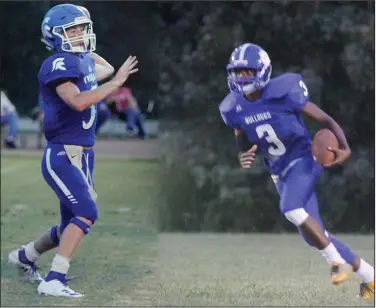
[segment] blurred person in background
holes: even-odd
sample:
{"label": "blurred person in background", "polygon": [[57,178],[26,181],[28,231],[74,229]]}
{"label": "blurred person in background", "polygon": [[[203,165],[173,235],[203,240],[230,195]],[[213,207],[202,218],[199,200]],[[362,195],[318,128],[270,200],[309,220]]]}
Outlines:
{"label": "blurred person in background", "polygon": [[18,117],[17,112],[15,106],[11,102],[6,93],[2,88],[1,93],[1,126],[8,125],[8,132],[5,138],[5,147],[12,149],[17,149],[16,140],[18,133]]}
{"label": "blurred person in background", "polygon": [[99,132],[101,127],[109,120],[111,116],[111,112],[105,102],[102,101],[98,103],[97,108],[97,119],[95,133],[97,136]]}
{"label": "blurred person in background", "polygon": [[38,149],[42,149],[43,147],[44,130],[44,126],[43,122],[44,118],[44,113],[43,109],[44,103],[41,93],[39,93],[38,98],[38,107],[37,105],[38,110],[38,114],[37,119],[39,126],[38,136],[37,139],[37,145]]}
{"label": "blurred person in background", "polygon": [[38,96],[38,102],[36,106],[32,109],[29,115],[29,116],[34,122],[38,122],[39,129],[37,135],[37,146],[38,150],[43,148],[44,128],[43,121],[44,117],[44,113],[43,109],[44,103],[41,93],[39,93]]}
{"label": "blurred person in background", "polygon": [[[115,103],[115,109],[117,113],[121,114],[125,114],[127,118],[126,130],[129,135],[133,136],[137,135],[141,139],[145,139],[146,137],[142,115],[139,107],[137,101],[133,95],[130,89],[126,87],[121,87],[114,93],[106,99],[107,104]],[[137,127],[138,131],[136,133],[135,128]]]}

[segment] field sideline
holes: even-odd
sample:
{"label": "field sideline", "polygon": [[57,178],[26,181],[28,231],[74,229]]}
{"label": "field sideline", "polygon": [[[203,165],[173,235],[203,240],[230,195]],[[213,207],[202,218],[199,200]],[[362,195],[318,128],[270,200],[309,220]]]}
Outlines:
{"label": "field sideline", "polygon": [[[78,277],[71,282],[71,287],[87,296],[80,300],[48,298],[36,296],[36,287],[20,280],[13,268],[7,264],[7,255],[10,250],[30,240],[30,236],[39,234],[58,221],[57,199],[44,181],[40,173],[40,157],[10,154],[1,156],[1,272],[1,306],[148,306],[152,305],[185,306],[266,306],[270,305],[297,306],[374,306],[374,302],[365,302],[356,297],[360,280],[354,275],[349,282],[337,287],[331,286],[326,262],[319,253],[306,245],[297,235],[275,234],[158,234],[156,229],[155,212],[160,192],[158,186],[158,163],[153,160],[120,160],[98,155],[96,162],[95,181],[99,196],[100,218],[79,248],[68,274]],[[374,236],[338,235],[365,259],[373,264],[374,256]],[[39,265],[43,273],[47,272],[54,252],[49,252],[41,258]]]}

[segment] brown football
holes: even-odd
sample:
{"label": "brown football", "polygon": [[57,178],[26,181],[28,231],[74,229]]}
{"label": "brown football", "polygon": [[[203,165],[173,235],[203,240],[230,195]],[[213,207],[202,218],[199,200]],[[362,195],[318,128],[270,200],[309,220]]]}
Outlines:
{"label": "brown football", "polygon": [[339,147],[339,142],[335,135],[328,129],[320,129],[314,136],[312,142],[312,153],[315,158],[319,164],[324,165],[332,162],[335,158],[335,154],[327,149],[328,147],[337,148]]}

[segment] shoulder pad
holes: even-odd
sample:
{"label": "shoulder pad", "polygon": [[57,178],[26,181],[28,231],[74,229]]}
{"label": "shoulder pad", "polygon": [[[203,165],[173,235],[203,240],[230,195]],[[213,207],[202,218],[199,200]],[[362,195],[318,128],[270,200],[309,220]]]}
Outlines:
{"label": "shoulder pad", "polygon": [[[89,61],[93,63],[95,66],[95,63],[94,58],[89,54],[91,53],[87,53],[85,54],[84,54],[83,58],[87,61]],[[77,59],[76,57],[76,61],[78,61]]]}
{"label": "shoulder pad", "polygon": [[263,96],[264,99],[268,99],[279,98],[286,96],[290,91],[302,78],[300,74],[292,73],[285,73],[277,77],[273,78],[272,78],[265,89]]}
{"label": "shoulder pad", "polygon": [[65,70],[68,68],[74,68],[78,66],[78,58],[74,55],[70,53],[55,53],[47,58],[42,64],[41,68],[41,72],[46,72],[46,73],[56,69],[61,70]]}
{"label": "shoulder pad", "polygon": [[38,78],[42,83],[46,84],[54,80],[61,78],[77,78],[80,76],[79,59],[78,57],[70,53],[56,53],[45,60],[42,65],[38,74]]}
{"label": "shoulder pad", "polygon": [[219,107],[220,112],[223,113],[228,113],[232,111],[235,108],[236,104],[236,94],[232,92],[230,92],[223,100],[220,104]]}
{"label": "shoulder pad", "polygon": [[236,113],[237,99],[237,94],[232,92],[230,92],[223,100],[220,104],[219,107],[220,113],[222,117],[222,118],[226,125],[232,128],[238,128],[237,121]]}

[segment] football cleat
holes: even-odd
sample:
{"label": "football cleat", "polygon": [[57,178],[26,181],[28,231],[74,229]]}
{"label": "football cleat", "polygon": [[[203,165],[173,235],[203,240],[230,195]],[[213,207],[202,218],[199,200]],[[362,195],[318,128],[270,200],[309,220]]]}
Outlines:
{"label": "football cleat", "polygon": [[358,296],[363,299],[368,300],[374,299],[374,291],[375,287],[374,285],[374,281],[371,281],[373,282],[367,283],[364,282],[360,284],[360,291]]}
{"label": "football cleat", "polygon": [[44,280],[40,283],[37,289],[38,294],[42,295],[60,297],[64,297],[79,298],[84,296],[85,295],[76,292],[70,288],[64,283],[56,279],[49,281],[48,282]]}
{"label": "football cleat", "polygon": [[12,251],[8,256],[8,263],[15,265],[19,270],[21,276],[22,276],[28,281],[33,283],[36,281],[41,281],[43,280],[41,276],[38,272],[37,270],[38,270],[37,266],[33,263],[32,265],[26,264],[21,262],[19,258],[19,250],[21,249],[19,249]]}
{"label": "football cleat", "polygon": [[350,275],[353,271],[353,269],[351,265],[346,263],[342,264],[341,264],[334,262],[331,266],[331,276],[332,284],[336,285],[340,284],[344,282],[348,279]]}

